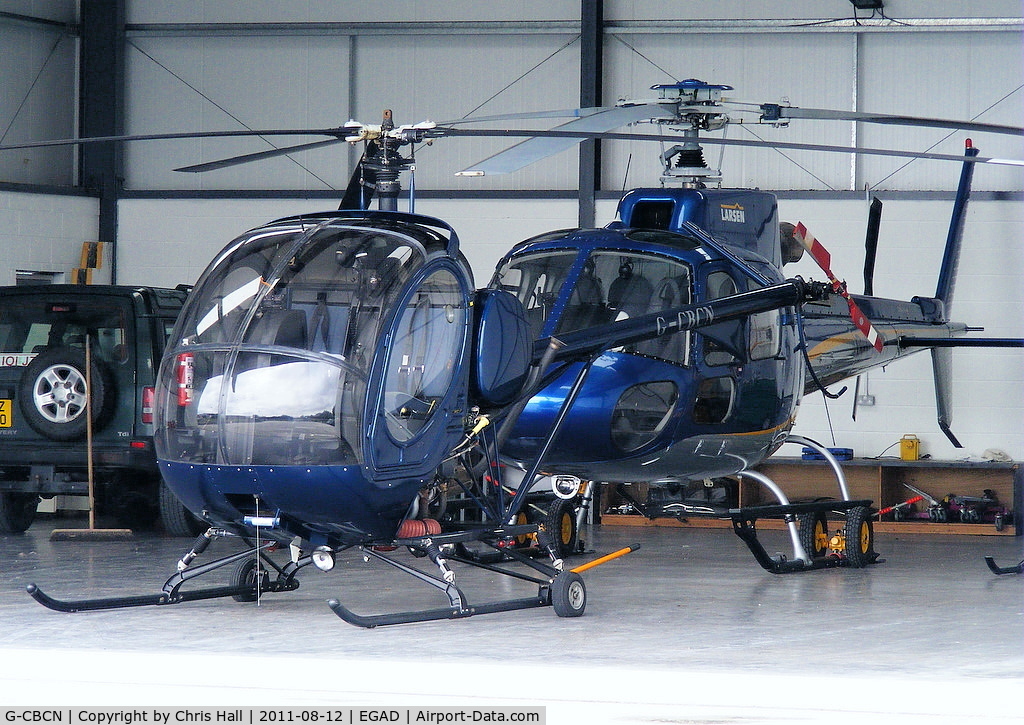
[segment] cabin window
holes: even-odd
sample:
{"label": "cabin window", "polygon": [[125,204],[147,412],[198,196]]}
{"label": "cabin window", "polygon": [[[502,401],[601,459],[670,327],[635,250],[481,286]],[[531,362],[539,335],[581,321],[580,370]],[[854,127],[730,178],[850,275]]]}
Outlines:
{"label": "cabin window", "polygon": [[[574,331],[592,326],[675,308],[692,303],[692,285],[689,267],[679,261],[658,255],[638,253],[624,255],[618,250],[596,250],[585,262],[557,326],[556,334]],[[689,334],[684,332],[671,334],[628,346],[627,351],[681,364],[687,363]]]}
{"label": "cabin window", "polygon": [[184,398],[176,388],[162,390],[163,419],[174,422],[158,431],[169,459],[194,462],[267,465],[362,464],[362,421],[367,382],[382,320],[382,313],[393,308],[406,284],[423,265],[425,255],[420,244],[407,236],[345,225],[343,221],[314,226],[299,223],[251,232],[235,241],[198,283],[176,327],[181,338],[168,346],[175,358],[188,357],[193,394]]}
{"label": "cabin window", "polygon": [[678,389],[675,383],[670,381],[659,381],[639,384],[626,389],[619,398],[612,413],[611,437],[615,446],[626,452],[634,451],[651,442],[662,432],[669,420],[678,400]]}
{"label": "cabin window", "polygon": [[578,254],[576,250],[557,250],[530,254],[511,259],[498,269],[490,286],[511,292],[517,296],[523,304],[533,337],[538,338],[542,337],[544,325],[550,316],[561,289]]}
{"label": "cabin window", "polygon": [[764,312],[751,315],[749,319],[749,355],[751,360],[760,360],[774,358],[780,354],[781,346],[781,327],[779,310],[770,310]]}
{"label": "cabin window", "polygon": [[702,380],[698,388],[693,410],[694,422],[700,424],[716,424],[724,422],[730,415],[733,403],[735,391],[735,383],[731,377],[719,377]]}
{"label": "cabin window", "polygon": [[[708,366],[722,366],[739,362],[739,356],[743,351],[743,327],[737,320],[718,324],[706,328],[702,331],[704,364]],[[725,271],[714,271],[708,274],[705,284],[705,298],[710,301],[737,294],[738,290],[735,280]]]}

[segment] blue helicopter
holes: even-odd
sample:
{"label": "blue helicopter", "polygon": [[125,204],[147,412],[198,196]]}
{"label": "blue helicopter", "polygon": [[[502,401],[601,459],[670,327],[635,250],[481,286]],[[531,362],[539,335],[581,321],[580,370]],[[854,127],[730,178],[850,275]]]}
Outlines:
{"label": "blue helicopter", "polygon": [[[634,550],[633,546],[569,569],[563,558],[575,550],[580,503],[594,496],[588,481],[644,481],[656,487],[736,475],[755,477],[779,499],[776,505],[725,511],[761,566],[775,572],[874,563],[871,502],[849,499],[839,464],[821,444],[791,434],[801,395],[919,350],[932,349],[940,392],[948,389],[946,365],[951,344],[997,345],[1015,342],[966,337],[968,326],[946,319],[972,168],[983,160],[972,147],[966,156],[936,297],[902,301],[850,295],[831,270],[827,252],[805,227],[780,224],[772,193],[718,188],[699,154],[700,132],[726,124],[720,104],[723,87],[692,80],[658,87],[659,99],[582,112],[579,120],[534,137],[484,162],[470,173],[509,171],[584,138],[607,136],[610,128],[666,114],[685,131],[665,158],[667,176],[683,179],[680,186],[630,190],[620,201],[616,220],[606,228],[557,230],[519,243],[501,260],[488,286],[478,290],[454,229],[439,219],[397,211],[400,173],[412,164],[399,150],[430,137],[478,133],[427,123],[395,128],[389,111],[380,126],[346,125],[327,134],[365,146],[339,211],[286,217],[248,231],[223,248],[196,283],[171,335],[159,372],[154,410],[156,447],[164,481],[189,509],[209,524],[158,594],[75,601],[53,599],[33,583],[28,592],[47,608],[70,612],[228,597],[243,601],[299,587],[297,573],[310,565],[328,572],[339,554],[352,548],[445,593],[447,606],[421,611],[361,615],[332,599],[328,606],[345,621],[364,627],[466,617],[484,613],[550,606],[562,617],[582,616],[587,602],[583,571]],[[836,471],[841,499],[792,504],[778,485],[751,468],[789,441],[819,449]],[[535,596],[472,605],[457,585],[454,564],[477,567],[537,585]],[[757,540],[755,521],[766,516],[785,516],[794,545],[793,559],[770,558]],[[830,279],[821,283],[786,278],[781,269],[807,249]],[[844,514],[846,546],[842,557],[826,556],[826,515]],[[212,541],[226,536],[244,541],[244,550],[202,565],[194,563]],[[185,582],[232,565],[230,586],[188,590]],[[432,561],[433,575],[388,553],[397,548]],[[940,426],[949,431],[948,394],[940,395]],[[794,111],[775,106],[762,111],[768,123]],[[244,157],[184,169],[199,171],[249,159]],[[279,547],[291,554],[282,566],[270,554]],[[534,539],[541,557],[516,545]],[[372,193],[380,197],[379,211],[366,210]],[[537,493],[540,480],[550,481],[550,494]],[[462,513],[441,521],[451,506]]]}

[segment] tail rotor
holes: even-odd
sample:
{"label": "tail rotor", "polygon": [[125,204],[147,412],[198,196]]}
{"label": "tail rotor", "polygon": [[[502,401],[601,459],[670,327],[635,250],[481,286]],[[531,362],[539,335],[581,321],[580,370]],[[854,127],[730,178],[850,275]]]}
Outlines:
{"label": "tail rotor", "polygon": [[882,337],[853,299],[847,289],[846,283],[838,280],[831,269],[831,256],[827,249],[812,235],[803,223],[798,223],[794,232],[794,236],[807,250],[826,275],[833,288],[834,292],[844,298],[848,305],[851,319],[858,330],[862,333],[877,352],[882,352],[884,343]]}

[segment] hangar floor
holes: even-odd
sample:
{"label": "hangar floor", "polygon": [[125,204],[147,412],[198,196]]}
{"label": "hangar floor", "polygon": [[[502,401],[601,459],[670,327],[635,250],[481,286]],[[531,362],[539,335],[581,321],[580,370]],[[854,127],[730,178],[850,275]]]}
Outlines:
{"label": "hangar floor", "polygon": [[[548,723],[857,722],[876,714],[898,723],[1024,722],[1024,576],[992,576],[982,559],[989,554],[1005,567],[1021,560],[1020,537],[877,535],[876,547],[887,561],[864,569],[834,569],[776,576],[759,568],[741,541],[727,530],[608,527],[586,529],[588,547],[602,554],[639,541],[641,550],[585,573],[589,601],[584,618],[562,619],[546,608],[368,630],[356,629],[337,618],[324,602],[334,596],[358,613],[445,604],[432,589],[420,600],[411,580],[350,552],[330,574],[304,569],[298,591],[264,596],[259,606],[224,600],[65,615],[39,607],[24,591],[32,581],[56,597],[76,598],[157,592],[190,542],[139,533],[129,542],[50,541],[51,530],[74,524],[41,517],[26,535],[0,537],[0,623],[0,701],[4,705],[144,705],[289,706],[342,703],[349,706],[546,705]],[[536,593],[534,585],[461,570],[459,582],[472,603]],[[791,550],[784,532],[761,533],[769,551]]]}

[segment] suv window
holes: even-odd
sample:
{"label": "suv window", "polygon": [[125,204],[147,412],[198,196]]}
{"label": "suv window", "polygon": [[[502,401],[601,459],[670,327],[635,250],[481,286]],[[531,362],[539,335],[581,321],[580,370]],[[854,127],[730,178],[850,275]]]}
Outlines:
{"label": "suv window", "polygon": [[49,347],[72,347],[84,349],[87,337],[90,341],[92,354],[103,360],[114,363],[124,361],[128,355],[127,339],[128,310],[124,304],[106,300],[55,301],[46,299],[32,300],[19,298],[0,301],[0,353],[30,356],[13,360],[8,366],[27,365],[31,358]]}

